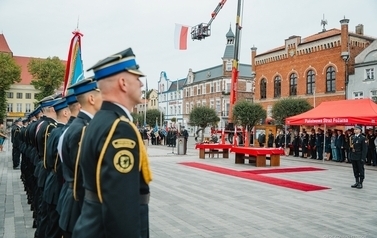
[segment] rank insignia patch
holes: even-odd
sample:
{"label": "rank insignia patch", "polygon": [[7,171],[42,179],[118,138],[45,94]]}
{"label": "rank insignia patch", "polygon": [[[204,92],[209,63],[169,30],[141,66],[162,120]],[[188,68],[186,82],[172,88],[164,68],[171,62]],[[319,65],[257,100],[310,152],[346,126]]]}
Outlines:
{"label": "rank insignia patch", "polygon": [[115,168],[121,173],[127,173],[131,171],[134,165],[134,157],[132,153],[130,151],[126,150],[122,150],[118,152],[114,157],[113,163]]}
{"label": "rank insignia patch", "polygon": [[136,143],[134,140],[128,139],[117,139],[113,141],[112,142],[112,146],[113,144],[114,148],[128,148],[133,149],[135,147]]}

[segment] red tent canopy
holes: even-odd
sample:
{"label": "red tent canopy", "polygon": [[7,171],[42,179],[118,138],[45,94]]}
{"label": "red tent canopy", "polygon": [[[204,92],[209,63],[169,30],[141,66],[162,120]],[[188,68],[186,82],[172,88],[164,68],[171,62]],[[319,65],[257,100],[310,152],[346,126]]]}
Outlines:
{"label": "red tent canopy", "polygon": [[377,104],[370,99],[359,99],[357,100],[344,100],[324,102],[317,107],[304,113],[294,116],[286,118],[286,124],[289,125],[351,125],[359,124],[360,125],[377,125]]}

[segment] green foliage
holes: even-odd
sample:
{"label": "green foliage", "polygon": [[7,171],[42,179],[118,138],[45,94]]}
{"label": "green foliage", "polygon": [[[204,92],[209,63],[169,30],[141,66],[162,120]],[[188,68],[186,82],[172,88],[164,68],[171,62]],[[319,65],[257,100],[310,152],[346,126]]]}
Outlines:
{"label": "green foliage", "polygon": [[172,123],[173,122],[176,122],[178,120],[174,117],[170,119]]}
{"label": "green foliage", "polygon": [[307,100],[299,98],[288,98],[277,101],[273,106],[272,109],[272,116],[275,120],[276,124],[281,125],[285,123],[285,119],[288,117],[294,116],[305,112],[313,108],[308,102]]}
{"label": "green foliage", "polygon": [[247,125],[250,129],[251,128],[257,124],[260,120],[266,118],[266,112],[260,104],[253,103],[249,101],[239,101],[234,105],[233,112],[233,118],[236,123],[243,126],[245,129]]}
{"label": "green foliage", "polygon": [[49,58],[45,59],[32,59],[28,65],[28,69],[31,74],[33,78],[31,83],[36,89],[41,91],[35,96],[38,101],[46,97],[55,93],[55,90],[59,89],[63,84],[65,72],[65,66],[62,62],[58,57]]}
{"label": "green foliage", "polygon": [[220,119],[217,115],[216,110],[205,106],[200,106],[198,107],[194,107],[189,116],[191,126],[192,125],[199,126],[199,127],[204,129],[205,128],[209,125],[213,125],[217,124],[220,120]]}
{"label": "green foliage", "polygon": [[133,121],[135,125],[142,125],[143,117],[142,119],[142,114],[134,113],[136,112],[131,112],[131,116],[133,117]]}
{"label": "green foliage", "polygon": [[9,90],[11,86],[12,85],[17,82],[21,82],[20,74],[21,76],[21,67],[18,65],[16,63],[10,54],[2,53],[0,53],[0,122],[1,120],[2,122],[6,115],[7,102],[6,101],[6,90]]}
{"label": "green foliage", "polygon": [[161,113],[162,115],[162,121],[164,121],[164,114],[159,111],[158,109],[150,109],[146,111],[146,122],[150,127],[154,127],[156,123],[156,117],[157,119],[157,123],[159,126],[160,120]]}

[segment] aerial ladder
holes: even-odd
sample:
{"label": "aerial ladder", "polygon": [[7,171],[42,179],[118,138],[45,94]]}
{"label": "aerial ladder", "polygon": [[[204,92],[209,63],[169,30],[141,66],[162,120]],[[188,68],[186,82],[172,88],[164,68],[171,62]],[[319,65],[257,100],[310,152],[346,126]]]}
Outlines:
{"label": "aerial ladder", "polygon": [[[232,74],[231,83],[230,102],[228,124],[226,130],[234,131],[233,114],[233,108],[237,100],[237,86],[239,70],[239,54],[240,36],[240,32],[242,28],[240,22],[241,14],[241,10],[243,7],[243,0],[238,0],[237,7],[236,25],[235,32],[234,55],[232,65]],[[191,32],[191,36],[192,40],[201,40],[211,35],[211,25],[213,21],[217,15],[223,7],[227,0],[222,0],[218,4],[214,11],[212,12],[210,21],[206,24],[202,23],[193,27]]]}
{"label": "aerial ladder", "polygon": [[218,4],[214,11],[212,12],[211,17],[211,18],[208,23],[201,23],[193,27],[192,26],[191,35],[192,40],[200,40],[205,39],[205,38],[210,36],[211,34],[211,25],[213,21],[216,17],[217,15],[223,7],[227,0],[221,0]]}

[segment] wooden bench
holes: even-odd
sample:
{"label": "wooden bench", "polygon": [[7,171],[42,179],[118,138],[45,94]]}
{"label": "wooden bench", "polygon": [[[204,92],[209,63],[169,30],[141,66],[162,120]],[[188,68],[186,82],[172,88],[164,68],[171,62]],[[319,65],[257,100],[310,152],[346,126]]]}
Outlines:
{"label": "wooden bench", "polygon": [[205,155],[207,154],[210,156],[214,157],[214,155],[217,155],[218,158],[220,154],[221,154],[223,158],[229,158],[229,150],[232,146],[231,144],[227,144],[209,143],[199,143],[194,147],[197,149],[199,149],[199,158],[201,159],[205,159]]}
{"label": "wooden bench", "polygon": [[245,163],[245,159],[249,159],[249,163],[255,163],[257,168],[258,167],[265,167],[266,165],[266,160],[270,160],[270,166],[280,166],[280,155],[284,155],[284,150],[279,148],[265,148],[243,147],[232,147],[230,150],[235,153],[235,163],[238,164],[243,164]]}

